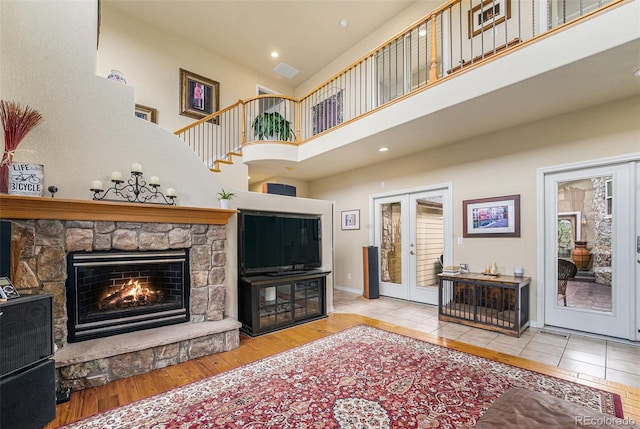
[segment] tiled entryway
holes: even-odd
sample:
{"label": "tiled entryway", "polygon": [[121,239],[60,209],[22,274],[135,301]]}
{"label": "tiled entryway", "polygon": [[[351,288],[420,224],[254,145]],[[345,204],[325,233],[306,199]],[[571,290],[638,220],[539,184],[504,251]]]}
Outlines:
{"label": "tiled entryway", "polygon": [[357,294],[334,289],[334,311],[338,313],[354,313],[447,338],[529,359],[538,362],[640,388],[640,344],[632,344],[619,341],[545,329],[529,328],[518,338],[490,331],[438,320],[438,312],[435,306],[384,297],[372,300],[368,300]]}

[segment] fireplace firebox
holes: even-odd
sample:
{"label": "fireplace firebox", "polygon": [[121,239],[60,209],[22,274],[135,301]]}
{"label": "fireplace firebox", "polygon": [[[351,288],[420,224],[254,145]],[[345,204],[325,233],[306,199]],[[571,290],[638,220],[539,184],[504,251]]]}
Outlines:
{"label": "fireplace firebox", "polygon": [[67,297],[68,331],[67,342],[75,342],[189,321],[189,302],[190,282],[188,254],[186,249],[166,251],[110,252],[79,252],[69,253],[67,262],[68,274],[66,285]]}

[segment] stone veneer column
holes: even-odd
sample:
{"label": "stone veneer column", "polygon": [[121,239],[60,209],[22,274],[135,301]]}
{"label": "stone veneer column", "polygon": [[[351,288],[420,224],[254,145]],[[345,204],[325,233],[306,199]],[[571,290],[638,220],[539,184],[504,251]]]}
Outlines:
{"label": "stone veneer column", "polygon": [[590,221],[593,226],[594,234],[591,245],[592,261],[596,283],[611,286],[612,282],[612,216],[607,214],[606,188],[607,182],[612,177],[598,177],[592,179],[593,186],[592,217]]}

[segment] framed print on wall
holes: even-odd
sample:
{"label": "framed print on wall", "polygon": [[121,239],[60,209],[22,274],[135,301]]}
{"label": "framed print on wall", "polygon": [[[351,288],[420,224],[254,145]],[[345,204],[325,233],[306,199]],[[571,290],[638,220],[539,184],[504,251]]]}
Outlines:
{"label": "framed print on wall", "polygon": [[470,200],[463,200],[463,237],[520,237],[520,195],[505,196]]}
{"label": "framed print on wall", "polygon": [[341,230],[360,230],[359,219],[360,210],[350,210],[348,211],[341,211]]}
{"label": "framed print on wall", "polygon": [[487,0],[474,7],[468,13],[468,38],[479,35],[482,32],[502,23],[511,18],[511,0]]}
{"label": "framed print on wall", "polygon": [[[207,78],[180,68],[180,115],[200,119],[213,113],[219,110],[219,82]],[[212,122],[217,124],[217,118]]]}
{"label": "framed print on wall", "polygon": [[138,104],[135,104],[135,116],[138,118],[149,121],[153,123],[158,123],[158,113],[157,109],[142,105]]}

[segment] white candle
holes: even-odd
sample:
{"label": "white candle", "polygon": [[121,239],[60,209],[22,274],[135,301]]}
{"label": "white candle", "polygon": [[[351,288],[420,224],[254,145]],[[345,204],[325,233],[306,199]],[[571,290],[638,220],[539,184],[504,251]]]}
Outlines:
{"label": "white candle", "polygon": [[173,188],[170,187],[166,189],[166,195],[169,196],[176,196],[176,190]]}
{"label": "white candle", "polygon": [[131,171],[133,172],[137,172],[141,173],[142,171],[142,165],[139,163],[133,163],[131,166]]}
{"label": "white candle", "polygon": [[93,180],[91,183],[91,189],[94,190],[103,190],[103,185],[102,181],[97,180]]}
{"label": "white candle", "polygon": [[117,171],[115,171],[111,173],[111,180],[114,181],[119,181],[123,180],[123,176],[121,172]]}
{"label": "white candle", "polygon": [[160,178],[156,176],[151,176],[149,179],[149,184],[154,185],[159,185],[160,183]]}

